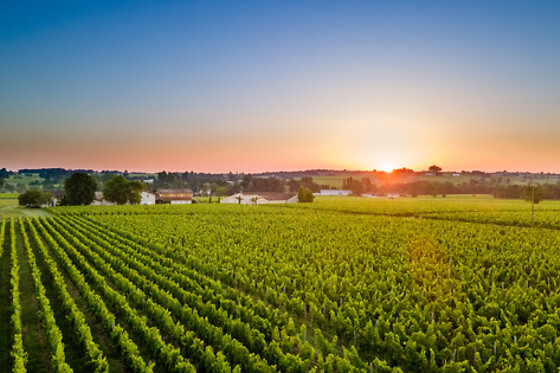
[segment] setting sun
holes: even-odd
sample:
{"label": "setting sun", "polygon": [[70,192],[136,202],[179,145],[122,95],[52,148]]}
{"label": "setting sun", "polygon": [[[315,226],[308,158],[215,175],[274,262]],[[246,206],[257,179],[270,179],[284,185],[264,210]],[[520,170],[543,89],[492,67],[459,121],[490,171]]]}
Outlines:
{"label": "setting sun", "polygon": [[392,172],[395,168],[393,164],[389,163],[386,163],[378,170],[388,172]]}

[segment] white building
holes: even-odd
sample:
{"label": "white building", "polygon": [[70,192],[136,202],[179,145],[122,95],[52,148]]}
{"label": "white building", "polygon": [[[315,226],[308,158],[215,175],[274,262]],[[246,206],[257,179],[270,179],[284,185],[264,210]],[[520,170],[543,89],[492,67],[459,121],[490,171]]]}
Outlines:
{"label": "white building", "polygon": [[92,200],[91,206],[98,206],[115,205],[115,203],[111,202],[108,201],[104,199],[103,194],[102,192],[95,192],[95,196],[93,202]]}
{"label": "white building", "polygon": [[192,200],[172,200],[171,199],[170,204],[174,205],[175,204],[191,204],[192,202]]}
{"label": "white building", "polygon": [[[102,192],[95,192],[95,197],[91,204],[93,206],[102,206],[115,205],[115,203],[107,201],[104,197]],[[141,199],[140,204],[143,205],[151,205],[155,204],[156,199],[156,195],[154,193],[146,192],[145,191],[141,193]]]}
{"label": "white building", "polygon": [[353,193],[352,192],[351,190],[346,190],[328,189],[321,189],[320,193],[317,195],[324,196],[348,196]]}
{"label": "white building", "polygon": [[141,199],[140,204],[143,205],[155,205],[156,201],[156,197],[155,193],[154,193],[143,191],[141,194]]}
{"label": "white building", "polygon": [[257,205],[266,204],[278,204],[297,203],[298,201],[297,195],[293,195],[288,193],[265,193],[245,194],[240,193],[221,199],[219,203],[232,204]]}

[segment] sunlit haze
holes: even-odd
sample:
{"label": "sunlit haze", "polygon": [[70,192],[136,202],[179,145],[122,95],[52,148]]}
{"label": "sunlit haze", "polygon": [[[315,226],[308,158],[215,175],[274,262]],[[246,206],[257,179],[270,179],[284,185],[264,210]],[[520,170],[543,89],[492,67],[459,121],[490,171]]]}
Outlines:
{"label": "sunlit haze", "polygon": [[244,1],[227,2],[1,1],[0,14],[0,166],[8,169],[51,167],[161,171],[251,172],[316,168],[382,170],[404,167],[422,170],[435,163],[447,170],[496,170],[560,172],[560,2],[492,1],[379,2],[375,1],[306,2]]}

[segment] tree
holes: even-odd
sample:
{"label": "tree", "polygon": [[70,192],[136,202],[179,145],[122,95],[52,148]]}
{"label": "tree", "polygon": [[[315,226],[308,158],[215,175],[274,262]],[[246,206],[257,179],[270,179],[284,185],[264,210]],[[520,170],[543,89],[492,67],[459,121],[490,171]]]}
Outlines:
{"label": "tree", "polygon": [[393,169],[392,173],[395,175],[413,175],[415,170],[404,167],[401,168],[397,169]]}
{"label": "tree", "polygon": [[247,174],[245,175],[244,175],[242,180],[240,184],[241,184],[241,187],[244,192],[249,191],[253,180],[253,175],[251,174]]}
{"label": "tree", "polygon": [[320,185],[313,181],[313,178],[310,176],[303,176],[301,179],[301,183],[300,185],[311,190],[313,192],[319,192],[321,188]]}
{"label": "tree", "polygon": [[9,177],[11,173],[12,172],[7,171],[7,169],[6,168],[2,168],[1,170],[0,168],[0,179],[2,179],[9,178]]}
{"label": "tree", "polygon": [[298,191],[297,198],[298,196],[298,202],[313,202],[314,198],[313,192],[309,189],[302,186],[301,186]]}
{"label": "tree", "polygon": [[126,203],[135,204],[139,203],[141,200],[140,194],[144,187],[142,183],[138,181],[129,181],[120,175],[115,176],[105,183],[103,190],[103,195],[105,200],[121,205]]}
{"label": "tree", "polygon": [[43,205],[50,204],[52,200],[52,195],[47,192],[43,192],[32,190],[23,193],[18,196],[18,201],[20,206],[35,208],[39,208]]}
{"label": "tree", "polygon": [[97,186],[95,180],[87,174],[83,173],[75,173],[65,180],[64,185],[65,196],[64,203],[67,205],[89,205],[95,197],[95,193]]}
{"label": "tree", "polygon": [[535,225],[534,224],[534,205],[539,203],[543,198],[543,190],[542,185],[538,184],[531,183],[526,186],[523,190],[522,194],[522,198],[529,202],[533,203],[532,204],[531,226]]}
{"label": "tree", "polygon": [[522,192],[522,198],[527,201],[529,202],[533,202],[537,204],[541,202],[543,198],[543,190],[542,185],[538,184],[527,184],[529,185],[525,186]]}
{"label": "tree", "polygon": [[15,187],[14,185],[10,183],[6,183],[4,187],[4,191],[10,193],[16,192],[15,191]]}
{"label": "tree", "polygon": [[435,174],[439,174],[442,170],[442,168],[436,165],[433,165],[428,168],[429,171],[434,173]]}
{"label": "tree", "polygon": [[218,196],[226,196],[230,194],[230,191],[228,187],[226,186],[220,186],[216,188],[216,190],[215,194]]}
{"label": "tree", "polygon": [[26,187],[25,183],[21,182],[17,182],[16,185],[16,190],[18,193],[22,193],[26,191]]}
{"label": "tree", "polygon": [[362,183],[364,192],[369,193],[374,192],[376,188],[376,185],[372,184],[370,178],[362,178]]}
{"label": "tree", "polygon": [[129,181],[129,185],[131,193],[129,196],[129,202],[132,204],[136,204],[140,203],[141,199],[141,194],[142,192],[145,188],[145,184],[139,181],[135,180],[136,181]]}
{"label": "tree", "polygon": [[[363,194],[364,190],[364,183],[357,180],[355,180],[351,177],[346,178],[348,179],[343,179],[343,184],[342,189],[349,189],[352,191],[352,195],[356,196],[360,196]],[[368,180],[370,179],[365,179]]]}

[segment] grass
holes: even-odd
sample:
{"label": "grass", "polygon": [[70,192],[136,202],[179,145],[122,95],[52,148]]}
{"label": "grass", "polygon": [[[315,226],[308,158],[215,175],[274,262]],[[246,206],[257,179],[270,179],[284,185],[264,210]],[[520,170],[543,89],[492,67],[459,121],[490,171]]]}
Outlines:
{"label": "grass", "polygon": [[18,206],[18,200],[16,199],[0,199],[0,208],[7,207]]}
{"label": "grass", "polygon": [[31,183],[37,181],[41,182],[45,180],[38,175],[40,174],[30,174],[29,176],[26,174],[17,174],[11,175],[5,179],[6,184],[13,185],[11,186],[17,187],[18,185],[21,186],[15,190],[22,190],[21,188],[25,188],[23,190],[28,189]]}
{"label": "grass", "polygon": [[0,199],[17,199],[19,195],[18,193],[0,193]]}
{"label": "grass", "polygon": [[16,174],[14,175],[10,175],[10,177],[6,179],[7,182],[16,184],[19,183],[29,184],[31,182],[39,180],[40,181],[45,180],[38,175],[40,174],[30,174],[29,176],[26,174]]}
{"label": "grass", "polygon": [[14,217],[22,217],[26,216],[31,217],[48,217],[52,215],[44,209],[40,209],[26,208],[18,205],[18,199],[0,199],[0,218],[5,217],[5,218]]}

